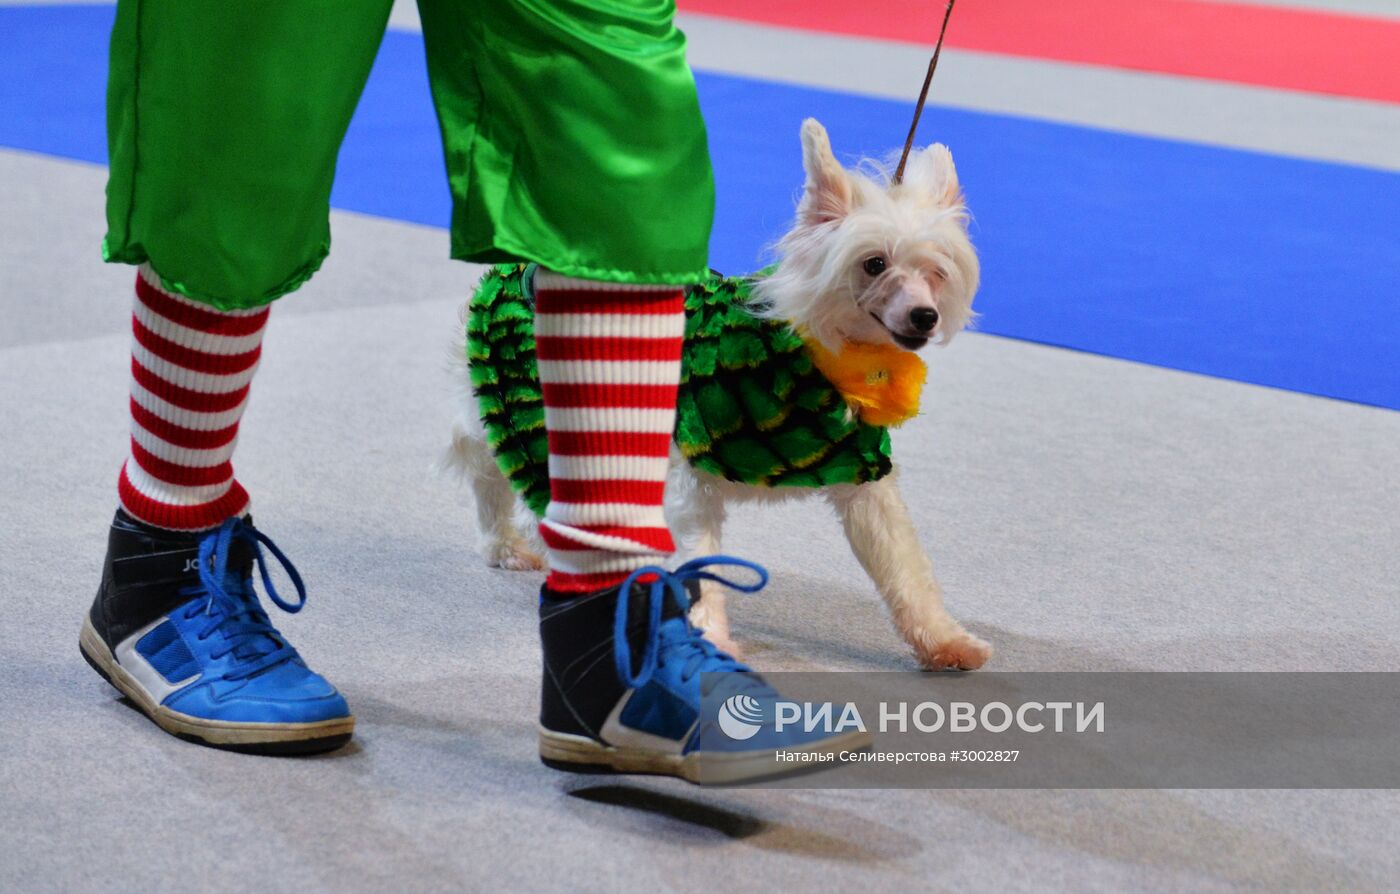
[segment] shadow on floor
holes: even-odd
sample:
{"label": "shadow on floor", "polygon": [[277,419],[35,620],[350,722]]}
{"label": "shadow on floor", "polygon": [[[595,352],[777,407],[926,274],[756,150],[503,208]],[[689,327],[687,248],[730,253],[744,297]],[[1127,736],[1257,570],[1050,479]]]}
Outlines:
{"label": "shadow on floor", "polygon": [[[922,849],[919,842],[891,827],[836,810],[830,817],[838,834],[808,825],[763,817],[756,811],[708,803],[699,797],[670,794],[628,784],[586,784],[566,791],[570,798],[620,809],[642,820],[647,834],[654,834],[654,820],[659,817],[708,836],[712,832],[756,850],[822,860],[873,866],[903,859]],[[764,792],[775,798],[770,805],[782,812],[784,806],[801,810],[792,793]]]}
{"label": "shadow on floor", "polygon": [[762,832],[768,825],[762,820],[755,816],[707,804],[690,799],[625,785],[607,784],[587,786],[567,792],[572,797],[591,802],[605,804],[656,815],[694,826],[713,830],[731,839],[745,839]]}

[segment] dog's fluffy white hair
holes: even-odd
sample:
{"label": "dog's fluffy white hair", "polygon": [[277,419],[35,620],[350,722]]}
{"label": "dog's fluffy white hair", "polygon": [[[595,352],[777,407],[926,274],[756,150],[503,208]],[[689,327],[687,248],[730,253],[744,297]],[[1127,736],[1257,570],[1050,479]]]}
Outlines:
{"label": "dog's fluffy white hair", "polygon": [[[756,287],[752,310],[765,317],[787,321],[836,351],[846,342],[898,342],[898,322],[911,306],[933,306],[939,318],[931,340],[944,344],[973,319],[971,304],[979,283],[979,265],[966,231],[968,215],[951,153],[943,143],[912,152],[902,182],[892,184],[891,165],[868,160],[855,169],[846,169],[834,158],[826,131],[814,118],[803,122],[801,137],[806,183],[798,204],[796,225],[775,246],[779,268]],[[885,270],[874,277],[862,266],[871,258],[883,259]]]}

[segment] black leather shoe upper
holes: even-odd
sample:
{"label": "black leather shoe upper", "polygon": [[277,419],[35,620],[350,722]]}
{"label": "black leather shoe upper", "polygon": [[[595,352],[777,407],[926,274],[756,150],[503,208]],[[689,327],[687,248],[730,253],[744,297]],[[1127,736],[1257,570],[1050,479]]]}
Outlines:
{"label": "black leather shoe upper", "polygon": [[[113,646],[191,597],[180,592],[183,588],[198,584],[199,543],[208,534],[167,531],[144,524],[118,508],[111,526],[101,582],[90,613],[93,626],[109,647]],[[253,558],[251,548],[237,541],[230,550],[228,567],[241,575],[251,573]]]}
{"label": "black leather shoe upper", "polygon": [[[556,595],[542,588],[539,615],[544,664],[541,723],[548,730],[598,738],[599,731],[625,690],[614,663],[614,627],[619,587],[615,587],[587,595]],[[648,628],[647,585],[633,584],[633,598],[629,599],[628,640],[639,654]],[[669,598],[663,608],[662,619],[681,616],[685,609]]]}

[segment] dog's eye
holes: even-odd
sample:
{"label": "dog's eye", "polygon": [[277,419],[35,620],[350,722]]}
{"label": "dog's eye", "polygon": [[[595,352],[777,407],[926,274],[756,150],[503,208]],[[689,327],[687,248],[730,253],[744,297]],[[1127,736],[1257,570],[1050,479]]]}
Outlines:
{"label": "dog's eye", "polygon": [[884,272],[887,268],[887,262],[882,256],[872,256],[864,261],[862,266],[864,271],[871,276],[878,276]]}

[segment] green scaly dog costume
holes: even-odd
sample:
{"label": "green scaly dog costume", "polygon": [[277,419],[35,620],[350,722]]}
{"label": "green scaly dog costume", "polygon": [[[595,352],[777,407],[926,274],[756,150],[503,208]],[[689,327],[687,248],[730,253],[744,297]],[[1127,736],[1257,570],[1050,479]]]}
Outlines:
{"label": "green scaly dog costume", "polygon": [[[847,399],[814,364],[807,345],[786,323],[755,317],[747,308],[754,280],[714,275],[686,291],[687,318],[675,438],[682,453],[696,469],[734,482],[769,487],[812,487],[879,480],[891,471],[888,428],[867,423],[850,410]],[[494,266],[485,276],[471,300],[466,326],[468,360],[488,442],[503,473],[531,510],[541,516],[549,502],[548,448],[533,331],[532,264]]]}

